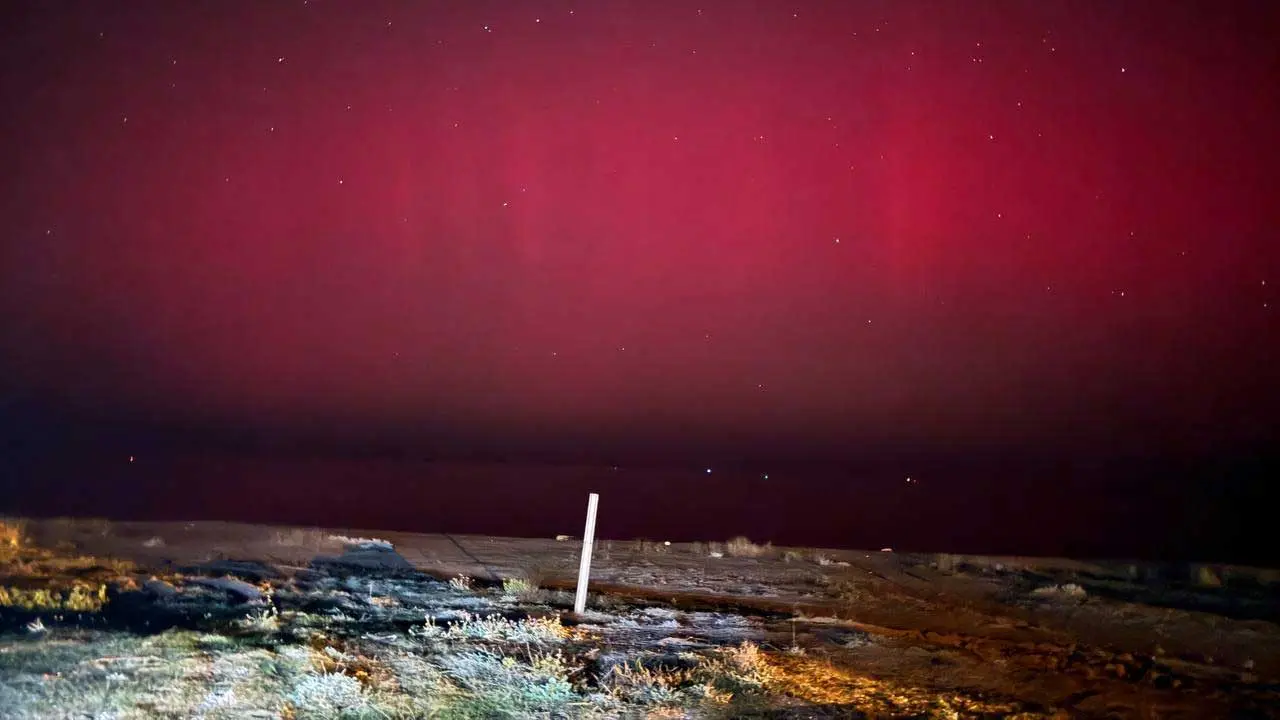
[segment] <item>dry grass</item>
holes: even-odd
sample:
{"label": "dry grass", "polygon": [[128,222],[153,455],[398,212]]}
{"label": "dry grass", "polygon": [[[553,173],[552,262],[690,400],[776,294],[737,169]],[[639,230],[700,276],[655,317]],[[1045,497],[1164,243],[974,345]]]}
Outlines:
{"label": "dry grass", "polygon": [[613,666],[599,682],[615,699],[628,703],[666,704],[675,702],[681,690],[697,683],[696,673],[692,669],[678,668],[649,667],[637,660]]}
{"label": "dry grass", "polygon": [[525,602],[535,602],[542,587],[546,580],[546,575],[543,567],[532,565],[521,570],[519,574],[503,578],[502,585],[504,594]]}
{"label": "dry grass", "polygon": [[518,598],[529,595],[538,591],[539,587],[535,582],[523,577],[510,577],[503,580],[503,591],[506,595]]}
{"label": "dry grass", "polygon": [[845,579],[837,582],[830,587],[830,593],[841,602],[847,605],[854,605],[862,603],[868,600],[873,595],[858,582],[850,579]]}
{"label": "dry grass", "polygon": [[769,653],[749,642],[700,654],[686,653],[673,665],[671,655],[643,650],[624,658],[597,677],[591,673],[590,635],[575,634],[554,621],[467,617],[449,628],[414,634],[421,644],[416,651],[318,628],[300,641],[277,635],[280,644],[269,647],[224,635],[171,631],[154,636],[98,634],[21,643],[0,654],[0,672],[11,681],[0,685],[0,702],[12,718],[121,716],[338,718],[665,717],[743,717],[796,701],[843,708],[876,716],[954,717],[961,713],[1005,717],[1014,707],[892,685],[803,655]]}
{"label": "dry grass", "polygon": [[725,554],[731,557],[750,558],[759,558],[774,554],[774,549],[771,543],[761,545],[753,542],[745,536],[737,536],[729,540],[725,546]]}
{"label": "dry grass", "polygon": [[965,715],[1011,717],[1018,708],[1007,703],[978,700],[963,696],[901,686],[834,665],[828,661],[797,654],[765,654],[757,652],[750,655],[749,662],[767,690],[819,705],[856,707],[859,711],[873,717],[940,717]]}
{"label": "dry grass", "polygon": [[134,587],[136,568],[132,563],[40,548],[27,541],[25,522],[6,519],[0,522],[0,606],[32,612],[43,611],[97,612],[106,604],[108,585],[114,584],[124,587]]}
{"label": "dry grass", "polygon": [[1047,600],[1061,602],[1084,602],[1088,597],[1086,590],[1078,584],[1072,583],[1046,586],[1032,590],[1031,594],[1036,597]]}
{"label": "dry grass", "polygon": [[429,639],[438,638],[453,640],[473,640],[495,643],[507,642],[522,645],[538,645],[558,643],[572,636],[572,632],[562,624],[558,617],[546,618],[527,618],[519,620],[511,620],[498,615],[483,617],[463,611],[462,619],[446,628],[440,628],[430,621],[416,630],[417,636]]}
{"label": "dry grass", "polygon": [[12,607],[32,612],[47,611],[97,612],[107,603],[107,585],[101,583],[95,586],[76,582],[69,589],[61,591],[46,588],[28,589],[0,586],[0,607]]}
{"label": "dry grass", "polygon": [[25,521],[5,518],[0,520],[0,559],[6,553],[16,552],[24,544],[25,532]]}
{"label": "dry grass", "polygon": [[[797,635],[793,621],[787,650],[779,623],[747,622],[739,612],[691,612],[650,600],[592,595],[593,611],[568,628],[556,617],[571,596],[537,588],[546,581],[539,566],[512,575],[500,587],[456,577],[449,587],[427,575],[349,576],[335,569],[264,581],[269,602],[236,603],[208,590],[207,578],[174,579],[165,597],[177,596],[194,618],[205,617],[200,632],[171,631],[143,637],[106,628],[114,613],[91,618],[92,631],[59,619],[55,610],[101,608],[108,586],[143,580],[130,565],[33,547],[20,522],[0,523],[0,607],[0,613],[35,626],[25,635],[17,621],[0,646],[0,715],[17,718],[70,717],[252,717],[315,718],[688,717],[741,718],[799,709],[803,704],[856,717],[1015,717],[1018,706],[959,691],[951,684],[879,668],[898,682],[831,661],[826,646]],[[823,572],[817,565],[844,565],[814,552],[776,548],[740,537],[723,544],[672,546],[682,564],[692,566],[687,551],[815,564],[785,569],[789,576],[819,575],[824,601],[864,602],[879,591],[874,580]],[[758,568],[751,561],[701,561],[745,575]],[[315,534],[286,530],[285,542],[310,543]],[[566,564],[556,559],[544,566],[562,581]],[[631,543],[618,544],[624,558],[638,560]],[[713,642],[683,642],[705,630]]]}

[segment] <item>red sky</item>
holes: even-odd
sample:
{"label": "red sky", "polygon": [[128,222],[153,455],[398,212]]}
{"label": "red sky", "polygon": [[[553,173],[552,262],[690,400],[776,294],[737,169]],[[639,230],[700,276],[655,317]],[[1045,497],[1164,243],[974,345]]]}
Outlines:
{"label": "red sky", "polygon": [[891,446],[1145,449],[1151,453],[1264,441],[1274,435],[1280,225],[1276,22],[1266,3],[1062,2],[293,2],[9,3],[0,48],[4,233],[0,251],[0,365],[5,393],[97,415],[188,425],[428,442],[436,432],[606,445],[648,440],[751,451],[799,442],[854,452]]}

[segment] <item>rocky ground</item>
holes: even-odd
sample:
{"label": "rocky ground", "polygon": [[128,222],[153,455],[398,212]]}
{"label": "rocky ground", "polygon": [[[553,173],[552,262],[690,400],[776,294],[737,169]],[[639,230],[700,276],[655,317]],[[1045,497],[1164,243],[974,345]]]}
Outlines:
{"label": "rocky ground", "polygon": [[597,542],[588,612],[570,612],[580,543],[572,539],[518,539],[205,523],[159,524],[57,519],[6,522],[0,544],[0,717],[1280,717],[1280,574],[1264,570],[1206,565],[1182,566],[778,548],[749,543]]}

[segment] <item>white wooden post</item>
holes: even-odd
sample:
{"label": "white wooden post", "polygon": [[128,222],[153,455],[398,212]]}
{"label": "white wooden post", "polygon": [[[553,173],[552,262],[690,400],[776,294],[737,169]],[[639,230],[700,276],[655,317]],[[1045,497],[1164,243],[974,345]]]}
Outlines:
{"label": "white wooden post", "polygon": [[599,494],[590,492],[588,504],[586,522],[581,553],[579,572],[574,604],[574,612],[578,614],[584,612],[585,607],[594,539],[594,529],[596,518]]}

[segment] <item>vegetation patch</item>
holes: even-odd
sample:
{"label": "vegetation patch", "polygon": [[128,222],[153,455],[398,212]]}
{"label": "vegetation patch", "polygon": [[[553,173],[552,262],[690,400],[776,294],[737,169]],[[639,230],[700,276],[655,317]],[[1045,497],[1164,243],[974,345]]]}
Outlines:
{"label": "vegetation patch", "polygon": [[725,544],[724,553],[731,557],[752,558],[759,558],[774,554],[774,549],[771,543],[758,544],[743,536],[739,536],[731,539]]}
{"label": "vegetation patch", "polygon": [[[568,593],[539,588],[540,571],[515,572],[501,585],[456,576],[450,582],[413,570],[385,541],[343,538],[360,563],[319,555],[308,565],[275,565],[227,559],[157,576],[122,562],[36,547],[19,523],[2,523],[0,532],[0,707],[5,718],[370,718],[861,717],[906,718],[1050,717],[1062,709],[1010,699],[956,682],[974,671],[973,656],[986,666],[1005,663],[1036,672],[1108,673],[1123,682],[1190,687],[1191,678],[1143,658],[1112,662],[1107,652],[976,642],[969,636],[872,628],[872,622],[811,618],[739,604],[691,604],[661,597],[594,596],[586,613],[566,613]],[[1074,584],[1019,585],[1018,600],[1035,599],[1037,612],[1054,612],[1073,600],[1071,611],[1086,611],[1106,604]],[[847,574],[815,588],[831,600],[862,611],[886,595],[870,574]],[[816,573],[825,556],[793,552],[791,556],[743,538],[719,546],[734,558],[770,558],[792,575]],[[710,545],[695,549],[698,565],[725,566],[736,587],[746,587],[745,562],[715,562]],[[897,673],[892,668],[923,654],[933,675]],[[279,548],[330,539],[291,534],[268,542]],[[1262,694],[1237,683],[1232,692]]]}

